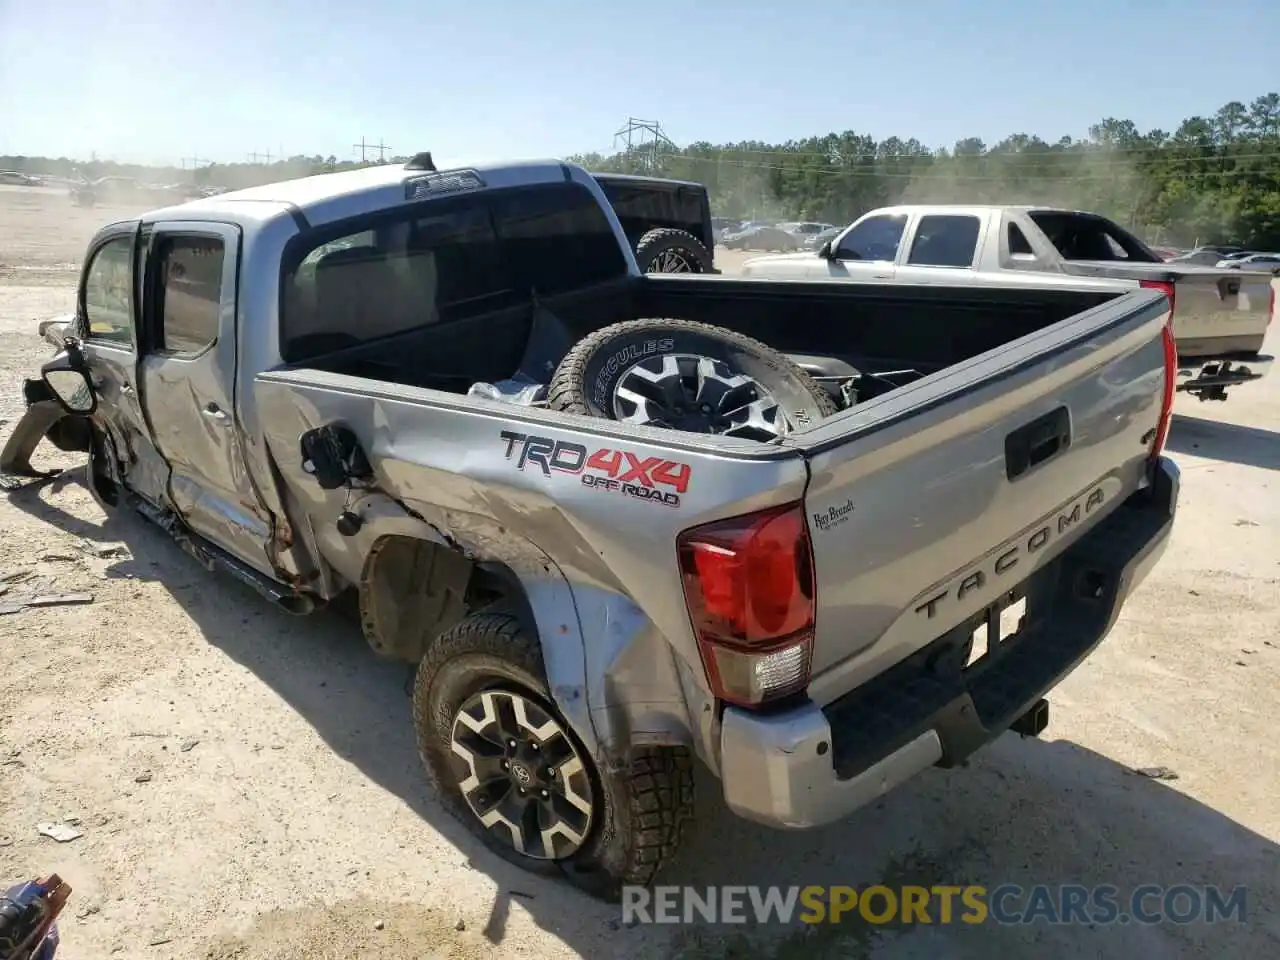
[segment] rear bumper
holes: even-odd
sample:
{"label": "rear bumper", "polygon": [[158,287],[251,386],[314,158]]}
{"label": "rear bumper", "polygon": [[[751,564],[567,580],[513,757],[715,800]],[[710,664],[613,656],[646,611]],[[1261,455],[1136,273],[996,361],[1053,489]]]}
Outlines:
{"label": "rear bumper", "polygon": [[1270,372],[1274,357],[1253,353],[1243,353],[1201,358],[1179,358],[1176,389],[1180,391],[1197,393],[1220,394],[1223,388],[1259,380]]}
{"label": "rear bumper", "polygon": [[930,766],[953,766],[999,735],[1070,673],[1109,632],[1130,592],[1145,578],[1166,549],[1176,511],[1180,480],[1177,466],[1161,457],[1149,488],[1138,492],[1059,557],[1026,581],[1027,614],[1024,625],[985,666],[961,672],[962,659],[946,655],[964,639],[952,632],[855,690],[822,708],[810,703],[779,714],[761,716],[735,707],[726,707],[721,728],[721,774],[727,806],[742,817],[780,828],[803,829],[834,821],[869,803]]}

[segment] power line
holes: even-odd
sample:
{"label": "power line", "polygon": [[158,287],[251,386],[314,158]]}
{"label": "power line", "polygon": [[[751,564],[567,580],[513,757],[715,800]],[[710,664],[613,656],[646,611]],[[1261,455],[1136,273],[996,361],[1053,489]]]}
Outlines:
{"label": "power line", "polygon": [[353,146],[353,150],[358,150],[360,153],[360,159],[361,163],[367,163],[367,153],[374,151],[378,151],[378,163],[384,162],[385,154],[393,148],[384,144],[381,137],[378,144],[367,143],[365,137],[362,136],[361,141]]}
{"label": "power line", "polygon": [[262,162],[264,162],[269,165],[272,161],[273,155],[268,151],[264,153],[260,153],[255,151],[249,154],[250,162],[256,164]]}

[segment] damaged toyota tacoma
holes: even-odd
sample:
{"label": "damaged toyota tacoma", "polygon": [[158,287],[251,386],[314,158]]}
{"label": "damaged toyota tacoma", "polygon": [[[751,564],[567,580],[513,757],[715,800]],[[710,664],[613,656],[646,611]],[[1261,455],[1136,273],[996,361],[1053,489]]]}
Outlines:
{"label": "damaged toyota tacoma", "polygon": [[442,801],[497,853],[607,897],[646,882],[673,853],[692,809],[694,758],[718,777],[729,809],[775,828],[805,829],[848,815],[928,767],[955,765],[1007,729],[1034,736],[1048,722],[1045,695],[1093,650],[1169,542],[1180,474],[1163,454],[1177,372],[1166,297],[1160,291],[868,285],[640,273],[623,229],[596,181],[581,168],[555,161],[440,171],[422,154],[409,163],[279,183],[183,204],[103,228],[88,248],[74,316],[40,328],[58,352],[25,387],[27,409],[0,457],[10,487],[41,478],[30,458],[40,440],[87,453],[86,481],[104,510],[138,510],[209,568],[225,571],[297,615],[355,592],[364,634],[377,653],[417,664],[412,713],[424,766]]}

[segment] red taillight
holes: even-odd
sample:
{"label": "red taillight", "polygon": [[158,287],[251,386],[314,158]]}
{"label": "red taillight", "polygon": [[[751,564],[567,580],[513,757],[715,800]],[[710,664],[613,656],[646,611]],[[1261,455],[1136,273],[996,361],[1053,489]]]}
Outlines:
{"label": "red taillight", "polygon": [[1171,321],[1175,306],[1175,286],[1172,282],[1162,281],[1144,280],[1139,282],[1142,288],[1155,289],[1164,292],[1169,302],[1170,321]]}
{"label": "red taillight", "polygon": [[1173,332],[1173,317],[1175,302],[1175,287],[1173,282],[1144,280],[1139,283],[1144,288],[1160,290],[1165,294],[1169,302],[1169,313],[1162,335],[1165,379],[1162,400],[1161,412],[1152,446],[1150,455],[1152,459],[1158,457],[1163,450],[1168,433],[1172,416],[1177,374],[1177,357],[1176,342]]}
{"label": "red taillight", "polygon": [[1168,434],[1172,418],[1177,374],[1177,356],[1176,343],[1172,329],[1171,318],[1163,328],[1162,339],[1164,358],[1164,372],[1165,376],[1160,415],[1151,449],[1150,458],[1154,459],[1162,453]]}
{"label": "red taillight", "polygon": [[814,629],[816,598],[811,545],[802,504],[793,504],[718,521],[685,531],[678,537],[678,552],[686,602],[708,681],[716,698],[745,706],[755,706],[802,690],[808,685]]}

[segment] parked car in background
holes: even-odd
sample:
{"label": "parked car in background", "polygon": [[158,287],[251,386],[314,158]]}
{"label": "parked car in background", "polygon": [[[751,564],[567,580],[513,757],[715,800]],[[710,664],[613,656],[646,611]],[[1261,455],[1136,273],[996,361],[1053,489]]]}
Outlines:
{"label": "parked car in background", "polygon": [[822,222],[785,222],[777,225],[782,229],[804,241],[833,227],[834,225]]}
{"label": "parked car in background", "polygon": [[833,239],[843,231],[845,227],[839,227],[833,226],[824,230],[819,233],[813,234],[805,238],[803,242],[804,249],[816,251],[826,242]]}
{"label": "parked car in background", "polygon": [[774,252],[792,252],[802,248],[802,241],[790,233],[775,226],[761,225],[753,225],[734,233],[725,233],[720,244],[728,249],[769,251]]}
{"label": "parked car in background", "polygon": [[741,230],[743,226],[747,221],[735,218],[721,217],[712,217],[712,221],[713,236],[716,243],[720,242],[724,234]]}
{"label": "parked car in background", "polygon": [[1280,254],[1274,253],[1252,253],[1240,257],[1229,259],[1224,259],[1216,265],[1220,268],[1256,272],[1271,273],[1275,275],[1280,275]]}
{"label": "parked car in background", "polygon": [[1152,252],[1165,261],[1169,261],[1182,255],[1184,251],[1178,248],[1163,246],[1151,246]]}
{"label": "parked car in background", "polygon": [[1105,217],[1087,212],[1042,207],[940,204],[887,207],[869,212],[814,253],[752,258],[741,268],[744,275],[768,279],[830,278],[861,282],[936,285],[1061,287],[1072,288],[1118,285],[1162,290],[1170,300],[1179,362],[1178,388],[1205,400],[1225,400],[1227,387],[1260,379],[1268,372],[1274,358],[1260,354],[1275,305],[1275,293],[1269,280],[1230,269],[1162,261],[1136,237]]}
{"label": "parked car in background", "polygon": [[112,205],[129,206],[154,206],[181,203],[194,198],[199,195],[191,184],[162,184],[148,183],[128,176],[107,176],[92,180],[82,180],[71,183],[69,192],[74,202],[80,206]]}
{"label": "parked car in background", "polygon": [[1249,252],[1237,247],[1215,246],[1202,246],[1173,258],[1167,262],[1207,266],[1216,266],[1223,258],[1235,254],[1245,254]]}
{"label": "parked car in background", "polygon": [[4,170],[0,170],[0,185],[35,186],[40,186],[43,182],[40,178],[28,175],[19,171]]}

